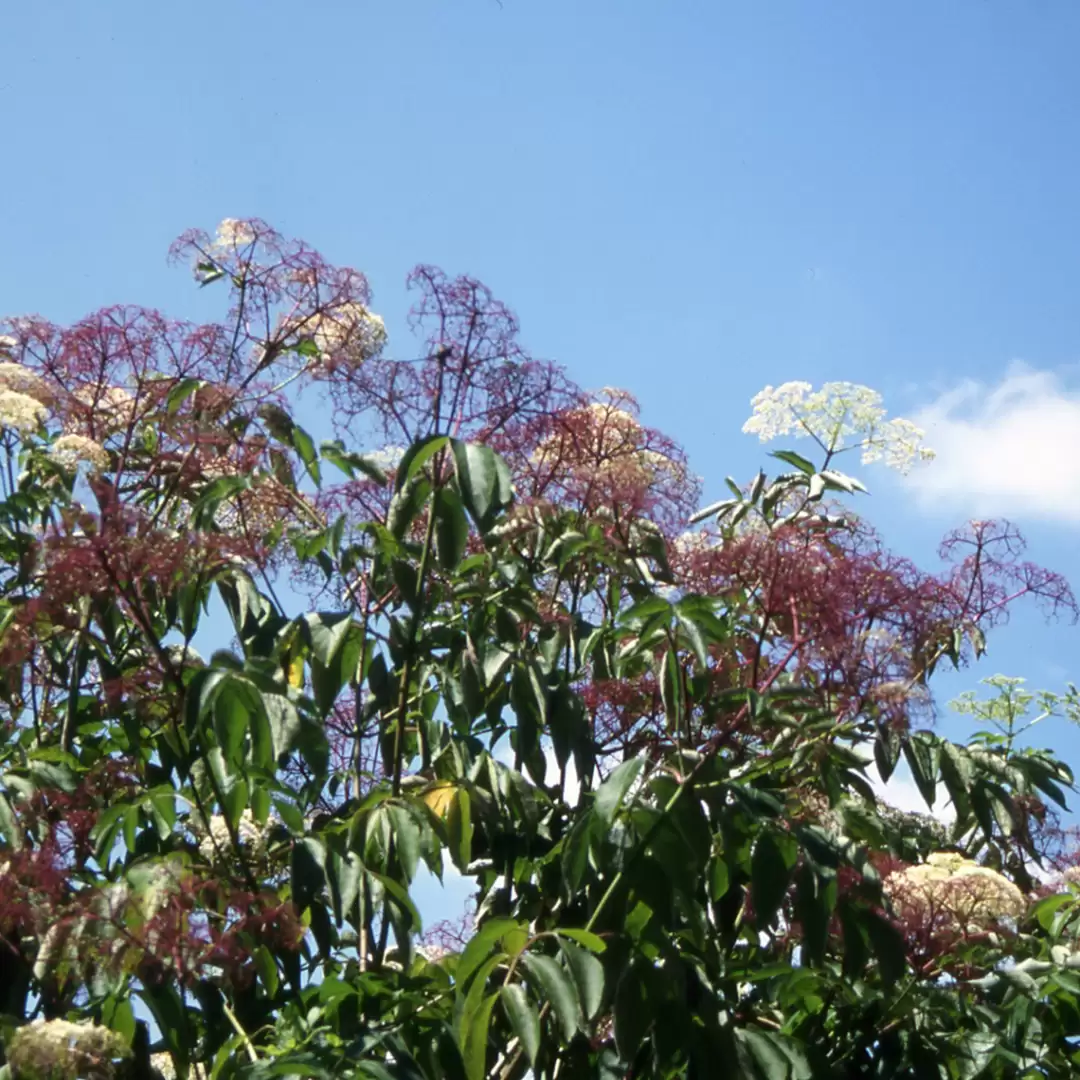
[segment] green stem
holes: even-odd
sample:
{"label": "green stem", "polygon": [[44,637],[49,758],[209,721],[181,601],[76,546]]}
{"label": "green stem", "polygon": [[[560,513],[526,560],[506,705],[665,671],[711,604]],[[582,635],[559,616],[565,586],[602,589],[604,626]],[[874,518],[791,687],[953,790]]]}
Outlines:
{"label": "green stem", "polygon": [[253,1063],[259,1063],[259,1056],[250,1038],[226,1000],[222,999],[222,1007],[230,1024],[241,1039],[249,1059]]}

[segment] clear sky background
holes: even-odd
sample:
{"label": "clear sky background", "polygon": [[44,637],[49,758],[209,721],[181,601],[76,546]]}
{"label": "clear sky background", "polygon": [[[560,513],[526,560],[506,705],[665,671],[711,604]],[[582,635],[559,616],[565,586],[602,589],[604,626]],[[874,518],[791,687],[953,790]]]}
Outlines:
{"label": "clear sky background", "polygon": [[[739,432],[756,390],[788,379],[861,381],[882,391],[892,412],[924,419],[940,459],[906,486],[877,466],[863,474],[874,495],[862,507],[896,547],[931,566],[940,534],[970,516],[1009,515],[1028,533],[1032,557],[1080,579],[1080,64],[1080,5],[1073,0],[901,2],[653,0],[196,0],[180,5],[114,0],[6,3],[1,14],[0,118],[5,148],[0,194],[0,310],[67,320],[120,300],[186,315],[206,307],[183,270],[165,267],[166,246],[183,228],[254,215],[367,273],[403,356],[404,274],[420,260],[481,277],[518,312],[531,350],[562,361],[584,386],[622,385],[641,399],[645,420],[680,438],[712,496],[721,497],[724,473],[748,480],[766,450]],[[943,682],[950,694],[1000,670],[1051,690],[1080,677],[1078,629],[1018,613],[980,668]],[[1040,733],[1080,767],[1080,733],[1061,726]]]}

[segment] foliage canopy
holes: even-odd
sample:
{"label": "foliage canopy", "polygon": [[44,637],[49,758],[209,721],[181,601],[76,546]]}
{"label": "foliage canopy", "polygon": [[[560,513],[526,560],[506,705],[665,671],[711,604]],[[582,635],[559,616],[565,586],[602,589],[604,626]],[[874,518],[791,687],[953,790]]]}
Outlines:
{"label": "foliage canopy", "polygon": [[[835,468],[846,449],[903,468],[927,454],[913,425],[885,418],[878,397],[861,386],[787,384],[758,396],[749,432],[811,437],[817,461],[791,450],[728,499],[696,514],[700,488],[676,442],[645,426],[625,392],[582,393],[559,367],[524,352],[513,315],[478,282],[421,266],[410,278],[421,358],[392,359],[364,277],[251,220],[180,238],[173,254],[230,299],[223,322],[191,326],[142,309],[110,308],[64,328],[35,317],[10,320],[0,371],[0,649],[0,1001],[7,1077],[352,1077],[403,1080],[554,1078],[1070,1077],[1080,1065],[1080,913],[1067,835],[1055,823],[1073,779],[1064,762],[1017,739],[1026,725],[1076,710],[1076,694],[1033,696],[1006,679],[960,705],[989,726],[965,746],[934,733],[929,681],[944,659],[960,667],[985,651],[985,634],[1022,598],[1075,617],[1067,583],[1023,558],[1021,537],[1009,523],[975,522],[945,538],[942,571],[930,574],[891,553],[851,506],[863,484]],[[421,869],[471,880],[476,910],[460,924],[423,929],[414,890]],[[892,810],[874,795],[903,760],[930,806],[950,805],[952,821]],[[296,420],[312,392],[324,395],[336,437],[319,441]],[[224,618],[233,641],[214,640]]]}

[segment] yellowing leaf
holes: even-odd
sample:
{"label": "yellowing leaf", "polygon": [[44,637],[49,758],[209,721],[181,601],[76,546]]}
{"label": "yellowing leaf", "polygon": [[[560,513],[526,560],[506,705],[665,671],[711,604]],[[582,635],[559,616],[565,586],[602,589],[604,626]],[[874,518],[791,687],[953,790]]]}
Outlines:
{"label": "yellowing leaf", "polygon": [[440,784],[425,792],[421,797],[427,806],[438,816],[445,819],[453,802],[457,789],[453,784]]}
{"label": "yellowing leaf", "polygon": [[297,656],[288,661],[286,667],[286,674],[289,685],[295,688],[302,688],[304,680],[304,661],[302,656]]}

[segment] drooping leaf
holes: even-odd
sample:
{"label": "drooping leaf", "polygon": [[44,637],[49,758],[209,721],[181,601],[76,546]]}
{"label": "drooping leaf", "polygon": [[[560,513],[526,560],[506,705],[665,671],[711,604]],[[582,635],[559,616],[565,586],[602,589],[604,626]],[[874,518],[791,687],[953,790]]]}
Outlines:
{"label": "drooping leaf", "polygon": [[531,1067],[535,1065],[541,1039],[539,1015],[523,987],[515,982],[503,986],[500,992],[500,999],[505,1013],[513,1031],[520,1042],[526,1058]]}
{"label": "drooping leaf", "polygon": [[798,852],[798,846],[793,836],[765,829],[759,836],[754,845],[751,864],[752,896],[755,917],[759,926],[770,924],[788,890]]}
{"label": "drooping leaf", "polygon": [[442,487],[435,492],[433,511],[435,515],[435,549],[438,562],[441,567],[448,570],[455,568],[460,562],[465,552],[469,530],[464,508],[460,497],[457,492],[448,487]]}
{"label": "drooping leaf", "polygon": [[512,483],[508,467],[503,459],[489,447],[455,439],[451,441],[455,463],[458,486],[464,505],[482,532],[486,532],[490,527],[496,515],[509,505],[513,497]]}
{"label": "drooping leaf", "polygon": [[560,946],[574,981],[582,1011],[586,1020],[592,1020],[599,1010],[604,996],[605,976],[603,964],[591,953],[567,941],[560,941]]}
{"label": "drooping leaf", "polygon": [[555,1015],[559,1020],[564,1039],[570,1041],[578,1029],[579,1002],[574,984],[567,973],[555,959],[540,953],[526,952],[521,957],[529,978],[545,999],[551,1002]]}
{"label": "drooping leaf", "polygon": [[633,757],[617,766],[598,788],[594,799],[593,810],[602,829],[609,829],[627,794],[640,774],[644,764],[644,759],[640,757]]}

